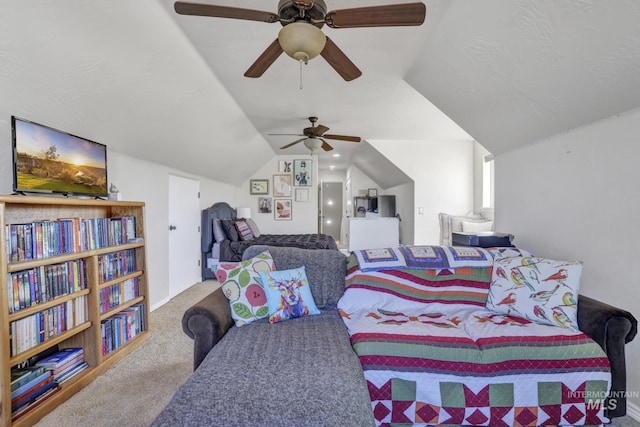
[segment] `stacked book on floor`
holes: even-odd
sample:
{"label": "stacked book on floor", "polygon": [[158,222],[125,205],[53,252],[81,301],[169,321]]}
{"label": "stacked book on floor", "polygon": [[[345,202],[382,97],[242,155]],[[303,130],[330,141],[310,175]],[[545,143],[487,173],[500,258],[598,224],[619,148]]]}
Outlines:
{"label": "stacked book on floor", "polygon": [[84,353],[82,348],[67,348],[58,351],[38,361],[35,366],[12,370],[11,389],[12,420],[16,420],[38,406],[53,394],[60,390],[61,385],[88,367],[84,359]]}

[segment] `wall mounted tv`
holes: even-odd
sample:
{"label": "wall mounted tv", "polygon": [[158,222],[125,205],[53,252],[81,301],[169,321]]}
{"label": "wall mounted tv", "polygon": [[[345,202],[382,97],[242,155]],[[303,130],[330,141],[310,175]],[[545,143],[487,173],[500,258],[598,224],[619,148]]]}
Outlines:
{"label": "wall mounted tv", "polygon": [[107,151],[105,145],[20,118],[12,116],[14,192],[61,193],[67,195],[78,195],[100,197],[107,197]]}

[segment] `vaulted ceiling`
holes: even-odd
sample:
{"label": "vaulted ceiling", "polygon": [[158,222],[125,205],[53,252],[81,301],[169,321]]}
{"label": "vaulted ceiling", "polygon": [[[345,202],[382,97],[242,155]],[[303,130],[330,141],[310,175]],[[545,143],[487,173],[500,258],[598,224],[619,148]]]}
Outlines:
{"label": "vaulted ceiling", "polygon": [[[335,134],[359,135],[365,140],[477,141],[496,155],[640,106],[640,2],[633,0],[426,0],[427,20],[421,27],[338,29],[322,29],[364,73],[360,78],[347,83],[321,58],[312,59],[301,71],[297,62],[283,54],[259,79],[246,78],[242,74],[276,37],[281,24],[176,15],[172,0],[113,0],[105,3],[88,0],[7,0],[0,2],[0,92],[3,98],[0,121],[6,129],[9,116],[14,114],[105,143],[113,150],[233,184],[240,184],[275,154],[309,154],[302,144],[286,151],[278,148],[297,138],[268,135],[272,133],[299,133],[313,114]],[[277,0],[198,0],[204,2],[277,12]],[[404,2],[410,0],[326,0],[329,10]],[[344,165],[358,154],[358,143],[331,141]],[[337,159],[322,156],[320,161],[326,166]]]}

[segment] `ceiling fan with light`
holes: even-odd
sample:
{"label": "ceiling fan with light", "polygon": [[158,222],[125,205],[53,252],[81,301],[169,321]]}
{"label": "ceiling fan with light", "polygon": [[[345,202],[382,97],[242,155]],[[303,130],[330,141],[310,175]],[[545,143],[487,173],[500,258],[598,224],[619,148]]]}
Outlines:
{"label": "ceiling fan with light", "polygon": [[302,63],[320,55],[336,70],[344,80],[349,81],[359,77],[362,73],[338,47],[335,43],[320,30],[325,24],[333,29],[350,28],[399,26],[419,26],[425,21],[426,8],[423,2],[344,9],[327,12],[325,0],[279,0],[277,14],[269,12],[226,6],[178,1],[173,5],[177,14],[239,19],[272,23],[278,22],[283,26],[277,37],[248,69],[244,75],[255,78],[260,77],[275,61],[283,52]]}
{"label": "ceiling fan with light", "polygon": [[308,118],[311,123],[311,126],[304,129],[302,134],[268,134],[271,135],[277,135],[300,136],[304,137],[283,146],[279,149],[286,149],[300,142],[304,141],[304,145],[313,152],[313,151],[321,148],[326,151],[330,151],[334,148],[323,139],[329,139],[353,142],[361,142],[361,138],[356,136],[350,136],[330,134],[325,134],[329,129],[327,126],[320,124],[316,126],[318,118],[313,116]]}

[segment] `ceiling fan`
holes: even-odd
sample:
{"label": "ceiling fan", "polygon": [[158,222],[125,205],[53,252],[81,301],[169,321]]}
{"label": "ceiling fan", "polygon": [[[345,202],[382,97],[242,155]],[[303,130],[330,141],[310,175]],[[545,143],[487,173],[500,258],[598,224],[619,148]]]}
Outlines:
{"label": "ceiling fan", "polygon": [[360,142],[362,138],[355,136],[350,136],[330,134],[325,134],[329,129],[327,126],[320,124],[316,126],[318,118],[313,116],[308,118],[312,126],[304,128],[304,129],[302,134],[268,134],[271,135],[292,135],[304,137],[283,146],[279,149],[286,149],[300,142],[304,141],[305,146],[312,151],[321,148],[326,151],[330,151],[334,148],[323,139],[329,139],[353,142]]}
{"label": "ceiling fan", "polygon": [[325,0],[279,0],[277,14],[269,12],[226,6],[176,1],[173,7],[178,14],[250,20],[271,23],[280,22],[282,26],[277,39],[273,41],[244,74],[247,77],[259,78],[283,52],[293,58],[304,63],[320,54],[346,81],[358,78],[362,73],[338,47],[333,41],[326,36],[320,29],[324,24],[335,29],[348,28],[398,26],[419,26],[425,21],[426,8],[423,2],[344,9],[327,12]]}

